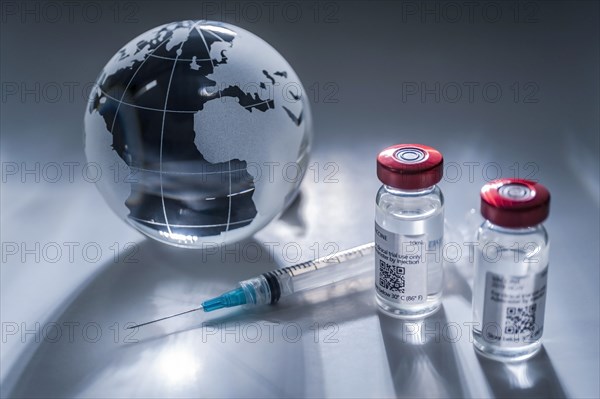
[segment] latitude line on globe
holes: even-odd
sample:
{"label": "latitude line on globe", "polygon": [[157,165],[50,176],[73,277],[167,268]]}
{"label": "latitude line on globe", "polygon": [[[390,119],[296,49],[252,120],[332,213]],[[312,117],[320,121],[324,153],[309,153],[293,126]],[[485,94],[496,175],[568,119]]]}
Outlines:
{"label": "latitude line on globe", "polygon": [[256,107],[263,104],[270,104],[268,103],[272,100],[266,100],[264,101],[263,101],[259,103],[254,104],[245,106],[242,107],[246,108],[251,108]]}
{"label": "latitude line on globe", "polygon": [[[162,56],[151,54],[147,55],[150,57],[162,59],[167,60],[174,61],[176,58]],[[180,58],[177,60],[181,62],[188,61],[194,61],[194,59],[184,58]],[[197,57],[195,61],[208,61],[211,59],[199,59]]]}
{"label": "latitude line on globe", "polygon": [[[217,227],[226,226],[226,223],[219,223],[221,224],[201,225],[187,225],[173,224],[169,225],[173,227],[194,228],[202,228]],[[166,226],[164,223],[154,221],[150,221],[130,216],[130,218],[144,223],[153,225]],[[253,221],[251,217],[250,219],[246,219],[233,222],[230,223],[231,225],[240,224]]]}
{"label": "latitude line on globe", "polygon": [[[182,52],[182,48],[186,41],[183,39],[176,53],[177,55],[173,64],[167,87],[165,98],[161,128],[160,148],[159,155],[159,176],[161,196],[162,207],[166,225],[169,235],[172,235],[172,232],[168,222],[164,197],[163,179],[162,175],[163,161],[162,162],[163,154],[164,128],[165,124],[166,112],[173,75],[176,67],[178,58]],[[188,39],[190,34],[199,22],[200,21],[196,21],[189,30],[187,35]]]}
{"label": "latitude line on globe", "polygon": [[[103,90],[99,89],[102,94],[106,97],[120,104],[121,104],[135,108],[143,109],[146,110],[159,112],[163,112],[163,110],[156,108],[147,107],[123,101],[119,101],[116,97],[111,96]],[[170,110],[168,109],[164,111],[164,112],[173,113],[194,113],[198,111],[175,110]]]}
{"label": "latitude line on globe", "polygon": [[[221,174],[237,172],[245,171],[247,168],[240,168],[236,169],[230,169],[226,171],[210,172],[197,172],[175,171],[163,171],[162,173],[168,175],[202,175]],[[129,166],[129,169],[139,171],[153,173],[160,173],[158,170],[147,169],[133,166]]]}
{"label": "latitude line on globe", "polygon": [[[106,97],[118,103],[123,105],[128,106],[135,108],[147,110],[151,111],[162,112],[164,110],[155,108],[142,106],[135,104],[122,101],[110,95],[101,89],[99,88],[97,89]],[[163,112],[171,113],[195,113],[198,111],[175,110],[167,109]],[[247,105],[242,107],[246,109],[253,108],[260,105],[264,104],[268,104],[270,100],[266,100],[259,103]],[[222,98],[220,91],[219,92],[219,98]]]}

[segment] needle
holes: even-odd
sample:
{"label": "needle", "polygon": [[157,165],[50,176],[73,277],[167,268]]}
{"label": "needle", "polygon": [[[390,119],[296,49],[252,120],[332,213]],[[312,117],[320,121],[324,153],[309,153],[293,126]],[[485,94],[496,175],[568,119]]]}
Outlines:
{"label": "needle", "polygon": [[136,328],[168,319],[178,316],[193,312],[198,311],[203,309],[203,306],[200,306],[200,307],[182,312],[158,319],[143,323],[128,327],[126,328],[128,329],[132,329]]}

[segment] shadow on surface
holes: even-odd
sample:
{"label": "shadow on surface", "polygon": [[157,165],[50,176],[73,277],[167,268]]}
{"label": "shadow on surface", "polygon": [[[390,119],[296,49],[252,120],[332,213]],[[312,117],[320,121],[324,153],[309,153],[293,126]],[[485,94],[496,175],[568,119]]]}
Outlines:
{"label": "shadow on surface", "polygon": [[361,276],[320,288],[296,294],[290,297],[283,298],[277,304],[273,305],[227,309],[206,314],[201,322],[190,322],[182,328],[150,336],[132,344],[141,344],[164,339],[170,336],[206,328],[212,332],[216,329],[227,329],[228,327],[250,323],[260,320],[279,325],[295,325],[302,331],[310,331],[316,325],[324,326],[333,324],[338,326],[346,322],[372,316],[376,313],[372,290],[373,282],[373,277],[369,272]]}
{"label": "shadow on surface", "polygon": [[551,361],[543,347],[533,358],[524,361],[515,363],[505,363],[489,359],[477,353],[477,357],[490,388],[495,397],[501,398],[505,397],[534,398],[565,398],[566,394],[555,371]]}
{"label": "shadow on surface", "polygon": [[448,329],[445,311],[443,307],[433,315],[423,320],[410,321],[393,318],[379,312],[379,318],[391,376],[397,397],[465,397],[464,381],[456,357],[454,345]]}

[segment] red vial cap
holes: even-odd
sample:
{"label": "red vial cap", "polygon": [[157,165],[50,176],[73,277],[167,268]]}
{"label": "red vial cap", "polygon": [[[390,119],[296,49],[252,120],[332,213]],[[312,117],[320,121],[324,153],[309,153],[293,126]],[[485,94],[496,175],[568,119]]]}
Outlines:
{"label": "red vial cap", "polygon": [[549,216],[550,193],[543,185],[529,180],[508,178],[495,180],[483,186],[481,193],[481,213],[484,218],[497,225],[510,228],[522,228],[536,225],[543,222]]}
{"label": "red vial cap", "polygon": [[398,144],[385,149],[377,156],[377,176],[381,182],[392,187],[402,189],[423,189],[437,184],[441,179],[443,175],[443,158],[440,152],[431,147],[419,144]]}

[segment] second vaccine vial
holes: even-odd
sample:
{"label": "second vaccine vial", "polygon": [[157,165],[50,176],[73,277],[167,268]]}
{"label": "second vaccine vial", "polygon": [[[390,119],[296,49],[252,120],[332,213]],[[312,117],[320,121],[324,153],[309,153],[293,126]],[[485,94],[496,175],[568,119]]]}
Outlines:
{"label": "second vaccine vial", "polygon": [[431,147],[418,144],[401,144],[386,148],[377,156],[377,176],[383,184],[377,193],[376,202],[375,231],[375,286],[377,303],[384,312],[397,317],[414,318],[424,317],[436,311],[440,307],[442,293],[443,275],[441,249],[443,242],[444,214],[444,198],[437,184],[443,177],[443,158],[440,152]]}

